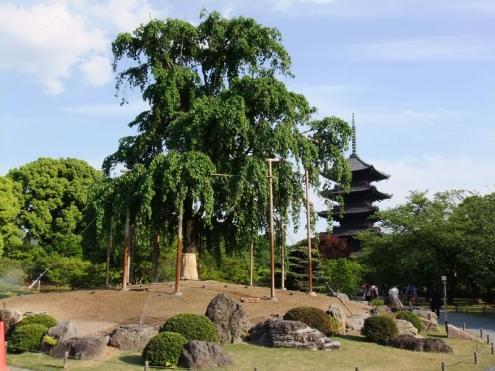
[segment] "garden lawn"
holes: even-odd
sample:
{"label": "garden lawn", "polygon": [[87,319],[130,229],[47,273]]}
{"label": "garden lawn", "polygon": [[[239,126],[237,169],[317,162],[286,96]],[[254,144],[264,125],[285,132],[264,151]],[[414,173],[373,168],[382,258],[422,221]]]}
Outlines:
{"label": "garden lawn", "polygon": [[[422,353],[396,349],[367,342],[360,336],[345,336],[337,339],[342,343],[342,351],[314,351],[280,348],[267,348],[249,344],[231,344],[224,347],[228,354],[232,356],[234,364],[226,370],[268,370],[272,371],[281,370],[354,370],[357,366],[362,371],[380,370],[437,371],[441,369],[441,360],[446,361],[448,371],[459,370],[484,370],[488,367],[495,365],[495,356],[490,354],[490,349],[487,345],[471,341],[454,339],[447,339],[447,343],[453,347],[455,354]],[[143,362],[139,353],[120,352],[112,348],[101,361],[70,361],[70,369],[102,370],[143,370]],[[18,355],[8,355],[9,365],[37,370],[56,370],[62,368],[62,360],[39,354],[26,353]],[[479,351],[479,363],[476,368],[473,363],[473,351]]]}

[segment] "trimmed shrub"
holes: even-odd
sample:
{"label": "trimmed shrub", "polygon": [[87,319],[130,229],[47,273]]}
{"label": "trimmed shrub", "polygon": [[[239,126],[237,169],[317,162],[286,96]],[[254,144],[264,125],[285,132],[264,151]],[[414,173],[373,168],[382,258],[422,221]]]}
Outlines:
{"label": "trimmed shrub", "polygon": [[47,314],[43,313],[38,313],[40,314],[36,314],[26,317],[19,322],[16,326],[17,327],[21,327],[26,325],[37,324],[41,325],[47,328],[51,328],[57,324],[57,320],[53,317]]}
{"label": "trimmed shrub", "polygon": [[373,316],[365,319],[363,328],[362,328],[361,332],[365,337],[371,341],[381,344],[386,344],[390,340],[398,336],[399,332],[397,326],[392,318],[387,317],[383,316]]}
{"label": "trimmed shrub", "polygon": [[12,353],[21,353],[27,351],[35,351],[39,350],[42,340],[48,328],[40,324],[29,324],[20,327],[16,327],[12,334],[8,343],[8,351]]}
{"label": "trimmed shrub", "polygon": [[188,313],[182,313],[168,319],[161,327],[159,331],[162,332],[175,332],[180,334],[185,337],[188,341],[195,340],[218,342],[218,333],[216,327],[212,321],[204,315],[200,315]]}
{"label": "trimmed shrub", "polygon": [[405,320],[411,323],[418,331],[418,332],[422,330],[423,327],[420,319],[419,316],[414,313],[410,311],[402,310],[403,311],[398,311],[396,314],[396,318],[399,319]]}
{"label": "trimmed shrub", "polygon": [[318,330],[327,335],[334,335],[339,333],[339,324],[335,318],[331,317],[322,310],[318,308],[310,307],[298,307],[291,309],[282,317],[286,320],[293,320],[302,322],[309,326]]}
{"label": "trimmed shrub", "polygon": [[370,301],[370,303],[373,307],[377,307],[385,305],[384,304],[384,300],[382,299],[374,299]]}
{"label": "trimmed shrub", "polygon": [[185,337],[180,334],[173,332],[161,332],[149,340],[143,351],[143,359],[149,361],[149,364],[153,366],[160,366],[165,367],[176,366],[183,348],[183,347],[188,341]]}

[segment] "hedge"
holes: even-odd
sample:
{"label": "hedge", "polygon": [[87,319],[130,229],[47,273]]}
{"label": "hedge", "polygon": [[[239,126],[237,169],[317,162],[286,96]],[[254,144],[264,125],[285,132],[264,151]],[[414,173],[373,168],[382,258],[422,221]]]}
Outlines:
{"label": "hedge", "polygon": [[143,359],[149,361],[150,366],[156,366],[167,367],[176,366],[182,351],[183,347],[188,341],[185,337],[180,334],[173,332],[162,332],[150,339],[150,340],[143,350]]}

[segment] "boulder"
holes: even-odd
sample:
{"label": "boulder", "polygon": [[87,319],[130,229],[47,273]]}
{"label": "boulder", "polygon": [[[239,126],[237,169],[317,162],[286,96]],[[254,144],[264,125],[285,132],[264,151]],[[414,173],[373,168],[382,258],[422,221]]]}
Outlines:
{"label": "boulder", "polygon": [[270,347],[300,348],[314,350],[318,350],[341,349],[340,343],[332,340],[319,331],[310,327],[299,321],[285,320],[278,318],[267,320],[258,324],[251,329],[250,336],[250,341],[257,344]]}
{"label": "boulder", "polygon": [[343,301],[349,301],[349,298],[347,294],[343,293],[338,293],[337,292],[336,297]]}
{"label": "boulder", "polygon": [[231,359],[223,350],[220,346],[212,342],[209,342],[194,340],[184,346],[179,361],[179,366],[186,369],[199,368],[208,368],[223,367],[232,363]]}
{"label": "boulder", "polygon": [[336,304],[331,304],[327,310],[327,314],[332,317],[337,321],[339,328],[339,329],[338,333],[342,335],[345,334],[346,326],[346,322],[347,318],[345,313],[343,309],[340,305]]}
{"label": "boulder", "polygon": [[151,326],[135,324],[125,324],[113,330],[110,335],[110,339],[108,345],[123,350],[142,351],[150,339],[159,332]]}
{"label": "boulder", "polygon": [[425,310],[413,310],[414,313],[418,315],[423,326],[423,328],[427,331],[433,331],[437,330],[438,323],[438,319],[436,313],[431,311]]}
{"label": "boulder", "polygon": [[3,321],[4,323],[5,337],[7,338],[13,330],[13,329],[17,323],[21,321],[23,315],[19,312],[14,310],[3,308],[5,309],[0,309],[0,321]]}
{"label": "boulder", "polygon": [[398,297],[390,295],[387,295],[385,299],[385,304],[391,308],[397,309],[401,309],[405,307],[403,305],[402,303]]}
{"label": "boulder", "polygon": [[451,347],[445,343],[442,339],[428,338],[418,338],[411,335],[401,335],[389,340],[386,344],[393,347],[415,351],[427,352],[446,353],[452,353],[453,351]]}
{"label": "boulder", "polygon": [[470,340],[483,341],[483,340],[475,336],[470,333],[448,323],[447,328],[447,332],[448,338],[452,338],[465,339]]}
{"label": "boulder", "polygon": [[359,332],[360,332],[364,325],[364,320],[370,316],[367,314],[359,314],[357,315],[352,315],[347,317],[346,324],[346,330],[350,331]]}
{"label": "boulder", "polygon": [[251,325],[246,313],[242,305],[230,297],[222,293],[215,296],[209,304],[206,311],[205,315],[216,325],[221,343],[239,343],[248,333]]}
{"label": "boulder", "polygon": [[43,342],[42,350],[49,352],[49,354],[57,356],[63,356],[65,351],[65,347],[63,346],[63,342],[69,339],[80,336],[78,324],[73,321],[60,321],[57,325],[48,329],[47,334],[57,340],[57,346],[51,347],[47,344]]}
{"label": "boulder", "polygon": [[374,307],[371,311],[371,315],[374,316],[383,316],[392,317],[394,316],[393,313],[392,309],[388,306],[386,305],[379,305],[381,306]]}
{"label": "boulder", "polygon": [[63,349],[67,349],[69,353],[69,357],[82,360],[91,360],[103,355],[108,342],[108,336],[84,336],[82,337],[75,337],[61,342]]}
{"label": "boulder", "polygon": [[394,319],[395,322],[399,331],[399,335],[409,335],[414,336],[418,335],[418,331],[409,321],[401,319]]}

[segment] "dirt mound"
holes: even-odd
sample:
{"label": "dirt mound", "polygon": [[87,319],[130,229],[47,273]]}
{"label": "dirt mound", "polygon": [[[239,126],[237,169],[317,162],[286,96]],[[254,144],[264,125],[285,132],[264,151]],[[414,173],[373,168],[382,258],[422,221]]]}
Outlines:
{"label": "dirt mound", "polygon": [[[242,297],[258,297],[262,299],[260,303],[247,303],[243,304],[252,323],[256,323],[262,320],[269,318],[274,314],[284,314],[288,309],[299,306],[303,303],[307,306],[313,306],[326,310],[331,303],[340,303],[338,299],[320,294],[316,298],[301,292],[276,290],[278,301],[265,300],[269,294],[269,288],[259,287],[245,287],[241,285],[220,283],[213,281],[183,281],[181,285],[182,296],[173,295],[174,288],[172,283],[166,283],[138,286],[136,290],[122,291],[113,289],[101,290],[81,290],[59,293],[45,293],[14,297],[2,300],[6,307],[22,312],[46,312],[51,314],[59,320],[73,320],[78,323],[82,334],[93,334],[126,323],[144,323],[152,325],[160,325],[167,318],[181,312],[204,314],[209,302],[219,293],[225,293],[238,300]],[[360,303],[346,302],[347,308],[354,314],[364,313],[367,309],[366,305]]]}

